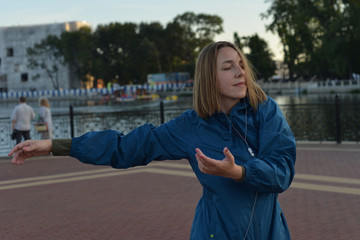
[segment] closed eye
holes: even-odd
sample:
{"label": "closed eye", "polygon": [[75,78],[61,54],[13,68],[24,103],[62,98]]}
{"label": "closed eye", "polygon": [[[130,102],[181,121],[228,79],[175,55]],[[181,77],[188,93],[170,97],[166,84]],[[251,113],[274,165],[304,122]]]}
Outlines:
{"label": "closed eye", "polygon": [[239,65],[244,71],[245,67],[242,61],[241,62],[240,60]]}
{"label": "closed eye", "polygon": [[229,70],[233,67],[232,66],[231,64],[227,64],[223,65],[223,68],[221,69],[225,70]]}

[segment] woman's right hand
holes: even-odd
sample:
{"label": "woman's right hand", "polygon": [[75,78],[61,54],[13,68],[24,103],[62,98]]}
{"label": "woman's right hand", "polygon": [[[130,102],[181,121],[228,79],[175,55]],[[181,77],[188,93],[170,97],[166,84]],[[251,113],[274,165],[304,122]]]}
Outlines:
{"label": "woman's right hand", "polygon": [[17,165],[22,165],[25,159],[35,156],[39,156],[46,155],[50,154],[52,151],[52,142],[51,138],[46,140],[27,140],[23,142],[18,144],[9,152],[8,156],[13,158],[12,159],[11,163]]}

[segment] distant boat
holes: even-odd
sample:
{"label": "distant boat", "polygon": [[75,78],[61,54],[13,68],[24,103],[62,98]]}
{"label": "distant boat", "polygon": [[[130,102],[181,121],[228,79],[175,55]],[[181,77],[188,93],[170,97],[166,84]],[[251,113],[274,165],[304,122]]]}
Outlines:
{"label": "distant boat", "polygon": [[176,95],[169,95],[171,96],[167,96],[166,95],[165,102],[173,102],[178,100],[178,96]]}
{"label": "distant boat", "polygon": [[126,102],[135,101],[136,99],[136,97],[130,96],[123,96],[121,97],[116,97],[115,100],[117,102]]}
{"label": "distant boat", "polygon": [[142,95],[138,95],[137,94],[136,99],[141,100],[157,100],[159,99],[159,95],[157,94],[150,94],[152,95],[148,94],[144,94]]}
{"label": "distant boat", "polygon": [[147,95],[149,94],[145,94],[143,95],[139,95],[127,96],[123,96],[117,97],[116,96],[115,101],[120,102],[128,102],[138,100],[157,100],[159,99],[159,95],[155,94]]}

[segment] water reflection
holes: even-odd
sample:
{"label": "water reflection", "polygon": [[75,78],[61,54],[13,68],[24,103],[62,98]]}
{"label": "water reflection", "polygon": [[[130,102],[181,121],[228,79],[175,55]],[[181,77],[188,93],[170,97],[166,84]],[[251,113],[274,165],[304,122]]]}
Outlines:
{"label": "water reflection", "polygon": [[[53,114],[63,114],[69,112],[69,106],[72,105],[77,112],[116,112],[134,110],[143,110],[158,109],[160,104],[160,100],[152,101],[154,100],[143,100],[128,102],[123,102],[105,101],[100,98],[87,98],[89,99],[81,98],[66,99],[56,98],[49,98],[51,109]],[[329,103],[331,104],[335,102],[335,94],[309,94],[305,95],[271,95],[279,105],[296,104],[306,104]],[[192,95],[187,95],[185,96],[179,96],[178,101],[164,101],[166,107],[183,108],[188,109],[192,108]],[[13,109],[17,104],[17,100],[0,100],[0,118],[5,118],[9,117]],[[360,94],[339,94],[341,103],[344,104],[360,103]],[[28,104],[33,107],[36,112],[39,109],[37,100],[28,99]]]}
{"label": "water reflection", "polygon": [[[271,96],[279,105],[294,104],[303,104],[334,103],[336,94],[309,94],[307,95],[275,95]],[[337,94],[340,97],[341,103],[359,103],[360,101],[360,94]]]}

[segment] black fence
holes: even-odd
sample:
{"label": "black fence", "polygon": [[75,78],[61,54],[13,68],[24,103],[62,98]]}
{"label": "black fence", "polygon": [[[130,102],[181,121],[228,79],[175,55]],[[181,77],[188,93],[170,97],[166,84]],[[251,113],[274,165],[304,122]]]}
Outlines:
{"label": "black fence", "polygon": [[[360,104],[341,104],[337,97],[333,103],[321,104],[288,104],[280,106],[295,136],[297,141],[334,142],[340,143],[345,141],[360,143]],[[148,123],[159,125],[172,119],[184,112],[186,108],[165,108],[161,101],[158,109],[153,110],[133,111],[89,113],[77,113],[70,105],[68,114],[55,114],[52,116],[53,120],[53,138],[69,138],[79,136],[89,131],[99,131],[109,129],[118,130],[126,134],[138,126]],[[0,118],[0,156],[6,156],[9,151],[14,145],[15,141],[10,139],[11,129],[11,124],[9,118]],[[40,139],[39,134],[32,128],[31,133],[32,139]]]}
{"label": "black fence", "polygon": [[312,104],[298,104],[280,105],[281,108],[298,142],[299,141],[316,141],[320,142],[333,141],[340,143],[343,141],[360,143],[360,106],[358,103],[348,104],[341,104],[339,99],[336,95],[334,103]]}

